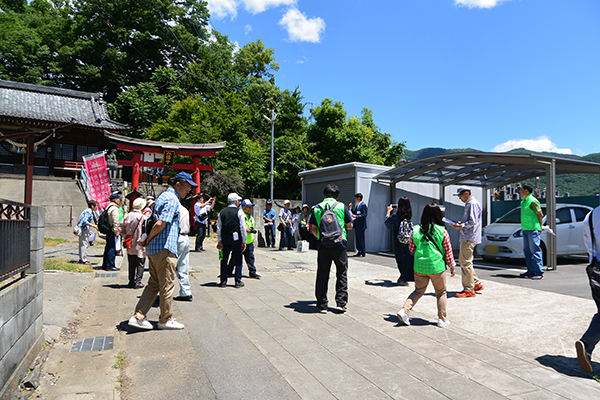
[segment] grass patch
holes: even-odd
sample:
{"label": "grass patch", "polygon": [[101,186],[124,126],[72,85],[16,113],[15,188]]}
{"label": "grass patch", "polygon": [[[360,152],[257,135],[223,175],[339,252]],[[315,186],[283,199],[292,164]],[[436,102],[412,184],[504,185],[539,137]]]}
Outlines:
{"label": "grass patch", "polygon": [[[125,362],[127,358],[127,356],[125,352],[124,351],[120,351],[115,357],[117,361],[112,366],[113,369],[118,369],[123,370],[125,367]],[[122,381],[121,384],[123,383]]]}
{"label": "grass patch", "polygon": [[89,265],[74,263],[62,259],[54,258],[46,258],[44,261],[44,270],[58,270],[70,272],[92,272],[95,270]]}
{"label": "grass patch", "polygon": [[60,244],[68,242],[69,241],[65,239],[55,238],[44,238],[44,245],[47,247],[52,246],[56,246]]}

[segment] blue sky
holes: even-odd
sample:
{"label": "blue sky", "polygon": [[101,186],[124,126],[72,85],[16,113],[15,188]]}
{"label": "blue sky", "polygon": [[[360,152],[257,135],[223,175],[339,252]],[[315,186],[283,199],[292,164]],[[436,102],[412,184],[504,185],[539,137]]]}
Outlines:
{"label": "blue sky", "polygon": [[358,115],[365,106],[373,111],[376,124],[397,141],[405,141],[408,149],[417,150],[425,147],[474,148],[485,151],[506,151],[516,147],[583,155],[600,152],[600,1],[593,0],[218,0],[208,0],[212,26],[240,46],[260,38],[267,47],[275,48],[275,57],[281,68],[275,75],[277,85],[285,90],[299,87],[305,101],[317,105],[325,98],[342,102],[349,115]]}

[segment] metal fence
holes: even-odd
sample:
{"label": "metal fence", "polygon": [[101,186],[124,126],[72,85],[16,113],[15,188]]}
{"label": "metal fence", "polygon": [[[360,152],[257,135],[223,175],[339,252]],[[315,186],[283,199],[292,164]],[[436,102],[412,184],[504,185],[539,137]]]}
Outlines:
{"label": "metal fence", "polygon": [[23,272],[30,264],[30,226],[31,206],[24,204],[0,199],[0,282],[16,274]]}

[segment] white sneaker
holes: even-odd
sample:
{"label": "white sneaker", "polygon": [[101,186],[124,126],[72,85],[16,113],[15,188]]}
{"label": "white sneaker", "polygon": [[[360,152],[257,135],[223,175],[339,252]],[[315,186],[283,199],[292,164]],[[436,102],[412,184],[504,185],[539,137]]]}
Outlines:
{"label": "white sneaker", "polygon": [[411,326],[410,325],[409,315],[405,313],[406,312],[402,309],[398,311],[397,315],[400,320],[400,322],[407,326]]}
{"label": "white sneaker", "polygon": [[145,330],[152,330],[153,328],[152,324],[148,321],[139,319],[134,316],[133,316],[129,319],[128,324],[129,326]]}
{"label": "white sneaker", "polygon": [[158,325],[158,329],[169,330],[177,330],[184,329],[184,324],[175,321],[175,319],[170,319],[172,320],[169,320],[165,323],[159,323]]}
{"label": "white sneaker", "polygon": [[437,323],[437,326],[441,328],[444,328],[450,325],[450,321],[446,320],[447,321],[443,321],[442,319],[439,319]]}

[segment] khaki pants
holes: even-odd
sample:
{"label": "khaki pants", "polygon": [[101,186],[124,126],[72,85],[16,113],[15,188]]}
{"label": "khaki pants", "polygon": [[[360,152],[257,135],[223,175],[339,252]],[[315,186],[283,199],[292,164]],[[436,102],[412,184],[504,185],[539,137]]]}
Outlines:
{"label": "khaki pants", "polygon": [[445,321],[447,316],[446,309],[447,302],[446,289],[446,270],[438,274],[427,275],[416,272],[414,274],[415,288],[406,301],[403,307],[404,310],[408,315],[412,309],[425,292],[430,280],[434,286],[437,302],[438,318]]}
{"label": "khaki pants", "polygon": [[462,284],[465,291],[473,291],[475,286],[480,282],[474,270],[473,265],[473,255],[476,244],[470,240],[465,240],[460,243],[460,249],[459,260],[462,272]]}
{"label": "khaki pants", "polygon": [[136,308],[135,316],[139,319],[146,319],[146,315],[152,306],[156,298],[157,294],[160,294],[160,302],[159,306],[160,310],[159,323],[165,323],[172,318],[172,300],[174,289],[174,284],[177,261],[176,255],[164,249],[156,254],[148,256],[150,277],[148,283],[145,287]]}

